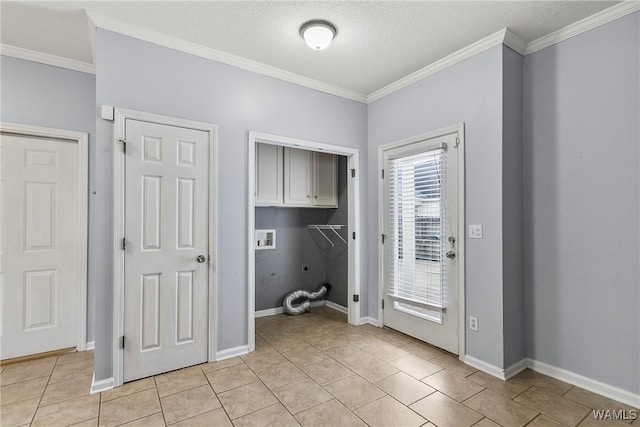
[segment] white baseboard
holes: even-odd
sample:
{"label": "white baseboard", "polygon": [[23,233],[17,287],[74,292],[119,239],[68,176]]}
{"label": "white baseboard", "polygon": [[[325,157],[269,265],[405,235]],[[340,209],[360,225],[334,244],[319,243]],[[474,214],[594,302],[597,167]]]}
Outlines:
{"label": "white baseboard", "polygon": [[90,390],[90,394],[93,394],[106,391],[114,388],[114,379],[113,377],[97,381],[95,379],[95,372],[94,372],[91,386]]}
{"label": "white baseboard", "polygon": [[506,368],[505,367],[504,374],[506,380],[507,380],[515,376],[519,373],[526,369],[528,367],[526,358],[524,358],[517,362]]}
{"label": "white baseboard", "polygon": [[527,358],[526,363],[527,367],[537,372],[582,388],[603,396],[640,409],[640,394],[636,394],[619,388],[584,376],[576,373],[535,360]]}
{"label": "white baseboard", "polygon": [[[267,309],[263,310],[255,311],[255,318],[265,317],[274,315],[283,314],[284,310],[282,306],[278,307]],[[311,308],[319,307],[324,306],[327,301],[323,300],[317,301],[311,301]]]}
{"label": "white baseboard", "polygon": [[324,306],[338,311],[345,314],[348,314],[348,308],[335,303],[325,299]]}
{"label": "white baseboard", "polygon": [[241,346],[235,347],[229,349],[223,350],[216,353],[216,361],[219,361],[246,354],[250,353],[249,352],[249,345],[245,345]]}
{"label": "white baseboard", "polygon": [[86,343],[85,350],[87,351],[96,349],[95,348],[95,341],[90,341]]}
{"label": "white baseboard", "polygon": [[469,355],[465,355],[461,360],[468,365],[473,367],[497,378],[502,380],[506,380],[505,370],[496,366],[481,360]]}
{"label": "white baseboard", "polygon": [[371,317],[362,317],[360,320],[359,325],[370,324],[377,327],[381,327],[379,320]]}

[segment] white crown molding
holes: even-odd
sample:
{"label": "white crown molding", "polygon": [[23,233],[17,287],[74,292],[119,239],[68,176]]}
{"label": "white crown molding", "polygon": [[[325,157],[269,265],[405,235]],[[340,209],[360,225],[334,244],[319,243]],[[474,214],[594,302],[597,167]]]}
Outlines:
{"label": "white crown molding", "polygon": [[517,46],[519,44],[513,42],[515,34],[505,28],[493,34],[455,52],[429,65],[406,76],[384,87],[373,92],[367,96],[367,103],[372,103],[390,94],[421,80],[436,73],[452,66],[493,47],[504,43],[507,32],[511,33],[510,42]]}
{"label": "white crown molding", "polygon": [[508,28],[503,29],[505,32],[503,42],[503,44],[509,47],[521,55],[524,55],[526,50],[527,42],[523,39],[517,34]]}
{"label": "white crown molding", "polygon": [[62,57],[44,53],[27,49],[5,44],[0,44],[0,54],[7,56],[30,61],[81,72],[95,74],[95,66],[92,64]]}
{"label": "white crown molding", "polygon": [[90,11],[86,13],[94,26],[166,47],[236,67],[242,69],[282,80],[302,86],[362,103],[366,103],[367,98],[364,94],[326,83],[241,57],[206,47],[155,31],[137,26]]}
{"label": "white crown molding", "polygon": [[640,1],[636,0],[627,0],[613,6],[579,21],[547,35],[532,41],[527,44],[524,54],[528,55],[550,46],[554,45],[572,37],[580,34],[617,19],[640,10]]}

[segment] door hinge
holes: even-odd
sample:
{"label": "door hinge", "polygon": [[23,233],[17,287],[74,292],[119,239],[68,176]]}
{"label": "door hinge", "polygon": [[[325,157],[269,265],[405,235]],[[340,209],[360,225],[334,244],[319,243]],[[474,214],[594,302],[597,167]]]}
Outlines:
{"label": "door hinge", "polygon": [[356,232],[352,232],[352,239],[355,240],[356,238]]}
{"label": "door hinge", "polygon": [[385,234],[381,234],[381,243],[384,244],[385,242]]}
{"label": "door hinge", "polygon": [[125,337],[123,336],[121,336],[119,340],[120,349],[124,349],[125,347]]}
{"label": "door hinge", "polygon": [[385,176],[384,169],[381,170],[381,176],[383,180]]}
{"label": "door hinge", "polygon": [[355,302],[359,302],[359,296],[358,294],[354,294],[353,297],[353,301]]}
{"label": "door hinge", "polygon": [[385,303],[384,299],[380,302],[383,303],[381,305],[383,310],[385,307]]}
{"label": "door hinge", "polygon": [[118,141],[122,143],[123,150],[123,154],[124,152],[126,155],[126,151],[127,141],[125,139],[121,139]]}
{"label": "door hinge", "polygon": [[351,177],[354,178],[355,178],[356,173],[355,169],[351,169]]}
{"label": "door hinge", "polygon": [[124,238],[122,238],[121,243],[121,247],[123,251],[126,250],[126,239]]}

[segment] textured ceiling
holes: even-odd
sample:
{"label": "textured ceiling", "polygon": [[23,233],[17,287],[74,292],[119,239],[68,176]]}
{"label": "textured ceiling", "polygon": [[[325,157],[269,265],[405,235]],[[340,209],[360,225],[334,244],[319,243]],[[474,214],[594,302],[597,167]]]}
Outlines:
{"label": "textured ceiling", "polygon": [[[357,2],[207,1],[143,1],[1,2],[0,36],[2,43],[86,62],[92,62],[87,21],[83,9],[96,12],[122,21],[265,64],[364,94],[369,94],[476,41],[507,27],[529,42],[614,5],[617,1],[479,1]],[[326,51],[314,51],[308,48],[298,34],[299,26],[309,19],[325,19],[334,23],[338,29],[338,36]]]}

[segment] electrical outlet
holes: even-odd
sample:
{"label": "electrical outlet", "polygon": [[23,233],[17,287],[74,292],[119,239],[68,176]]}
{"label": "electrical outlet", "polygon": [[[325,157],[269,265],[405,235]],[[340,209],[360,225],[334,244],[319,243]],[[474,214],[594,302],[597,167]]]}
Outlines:
{"label": "electrical outlet", "polygon": [[302,273],[308,273],[309,271],[309,266],[305,264],[303,264],[302,267]]}
{"label": "electrical outlet", "polygon": [[482,239],[483,237],[483,228],[481,224],[476,224],[472,225],[469,225],[469,238],[472,239]]}
{"label": "electrical outlet", "polygon": [[470,330],[474,331],[478,331],[478,321],[477,317],[471,316],[469,316],[469,326]]}

